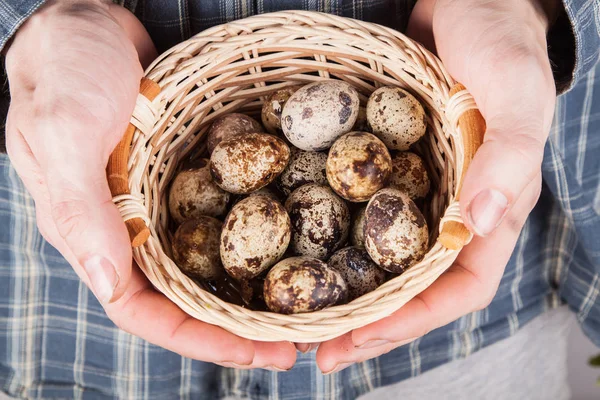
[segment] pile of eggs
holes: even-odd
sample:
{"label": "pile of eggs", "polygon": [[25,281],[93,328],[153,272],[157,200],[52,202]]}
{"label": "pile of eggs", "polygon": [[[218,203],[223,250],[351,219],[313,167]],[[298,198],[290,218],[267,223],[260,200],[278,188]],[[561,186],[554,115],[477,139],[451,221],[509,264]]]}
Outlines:
{"label": "pile of eggs", "polygon": [[237,113],[223,115],[214,121],[207,133],[206,144],[209,157],[196,160],[194,166],[180,170],[172,182],[169,194],[169,211],[176,230],[172,238],[172,253],[175,262],[184,273],[220,294],[218,288],[236,287],[244,306],[286,314],[310,312],[356,299],[420,261],[428,249],[428,225],[417,203],[422,204],[430,189],[430,181],[423,160],[408,149],[423,137],[427,127],[425,111],[415,97],[401,88],[383,87],[372,93],[365,107],[361,107],[357,91],[344,81],[328,80],[282,89],[273,93],[262,106],[262,125],[249,116]]}

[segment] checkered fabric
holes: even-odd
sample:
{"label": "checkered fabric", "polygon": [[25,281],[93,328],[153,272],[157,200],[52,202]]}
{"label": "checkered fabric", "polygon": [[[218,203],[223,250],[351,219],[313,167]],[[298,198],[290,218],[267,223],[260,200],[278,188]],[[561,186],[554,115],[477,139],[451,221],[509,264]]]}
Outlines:
{"label": "checkered fabric", "polygon": [[[315,365],[314,354],[300,355],[296,366],[288,373],[231,370],[184,358],[121,331],[108,319],[99,303],[58,252],[45,242],[37,231],[33,203],[5,155],[0,155],[0,390],[17,397],[40,399],[215,399],[233,395],[253,399],[353,399],[368,391],[418,375],[435,367],[466,356],[511,335],[541,313],[566,302],[574,311],[588,336],[600,347],[600,141],[600,67],[595,67],[600,45],[600,12],[597,0],[565,0],[565,29],[552,35],[569,43],[572,57],[555,58],[557,80],[570,90],[558,98],[554,122],[543,163],[544,186],[540,201],[526,223],[493,302],[484,310],[470,314],[412,343],[380,357],[351,367],[338,374],[323,376]],[[414,2],[399,0],[202,0],[126,0],[123,5],[133,10],[147,28],[161,51],[207,27],[253,14],[283,9],[313,9],[381,23],[403,30]],[[0,0],[0,45],[4,44],[19,26],[44,1],[36,0]],[[552,51],[553,57],[560,57],[558,44]]]}

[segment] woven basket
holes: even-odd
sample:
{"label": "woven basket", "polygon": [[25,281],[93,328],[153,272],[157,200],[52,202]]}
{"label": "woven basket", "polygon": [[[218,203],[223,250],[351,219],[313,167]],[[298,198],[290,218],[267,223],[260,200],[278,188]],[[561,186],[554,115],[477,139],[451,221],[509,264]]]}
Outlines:
{"label": "woven basket", "polygon": [[[418,44],[394,30],[375,24],[315,12],[292,11],[259,15],[212,28],[174,47],[162,55],[148,68],[128,130],[110,158],[107,173],[111,190],[131,236],[135,261],[155,287],[191,316],[226,329],[242,337],[263,341],[319,342],[330,339],[389,315],[426,288],[453,263],[459,251],[471,238],[460,217],[458,198],[462,177],[474,153],[481,142],[485,124],[470,94],[450,77],[439,60]],[[325,79],[341,79],[353,85],[365,100],[379,86],[398,86],[407,89],[421,101],[427,111],[428,131],[419,148],[429,168],[434,192],[426,212],[431,234],[430,249],[422,261],[375,290],[347,304],[310,313],[290,315],[254,311],[228,303],[205,291],[180,271],[169,256],[171,235],[168,230],[167,190],[181,159],[204,152],[205,135],[212,121],[219,116],[231,112],[259,113],[263,101],[271,92],[285,87]]]}

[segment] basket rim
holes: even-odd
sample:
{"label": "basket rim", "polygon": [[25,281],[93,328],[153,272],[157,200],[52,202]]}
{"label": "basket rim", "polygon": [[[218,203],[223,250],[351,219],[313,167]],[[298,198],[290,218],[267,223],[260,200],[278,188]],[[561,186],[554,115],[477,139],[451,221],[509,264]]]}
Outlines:
{"label": "basket rim", "polygon": [[[128,160],[131,195],[119,196],[114,199],[126,221],[141,216],[151,228],[151,236],[144,246],[134,248],[134,258],[153,285],[186,312],[196,318],[222,326],[219,312],[253,319],[256,326],[252,329],[231,330],[242,337],[264,341],[291,340],[298,342],[306,342],[327,340],[391,314],[427,287],[452,264],[461,249],[450,249],[441,245],[437,239],[422,260],[401,275],[381,285],[375,291],[383,296],[375,301],[365,300],[365,295],[349,303],[309,313],[285,315],[267,311],[256,311],[225,302],[211,293],[204,291],[220,309],[213,310],[212,317],[208,312],[200,319],[197,310],[179,292],[188,288],[187,276],[176,276],[178,282],[172,287],[173,282],[165,282],[165,274],[172,280],[174,274],[166,271],[163,264],[165,253],[160,254],[161,246],[160,241],[136,182],[139,176],[132,172],[144,146],[136,146],[144,135],[155,130],[166,112],[167,96],[174,94],[175,80],[161,70],[162,62],[182,51],[196,40],[222,44],[228,41],[222,37],[241,42],[245,34],[256,34],[266,30],[273,30],[299,22],[308,23],[315,22],[314,26],[331,34],[336,30],[363,38],[369,35],[368,40],[374,39],[392,46],[392,37],[407,45],[407,52],[424,60],[426,68],[439,70],[445,82],[441,83],[441,91],[449,101],[437,103],[438,111],[446,120],[456,138],[460,139],[459,119],[466,111],[476,109],[473,99],[466,90],[462,90],[452,96],[448,94],[455,83],[438,59],[421,45],[396,30],[377,24],[314,11],[293,10],[256,15],[210,28],[171,48],[158,57],[146,70],[145,76],[162,86],[156,99],[151,101],[140,95],[132,117],[132,123],[136,128],[132,150]],[[440,231],[447,222],[462,223],[457,196],[454,192],[440,224]],[[389,293],[405,289],[407,299],[403,302],[382,301]],[[358,317],[361,321],[347,322],[343,331],[328,328],[336,326],[335,321]],[[464,171],[460,171],[461,161],[457,160],[459,183]],[[260,331],[260,327],[269,327],[271,336]],[[271,323],[275,318],[284,325],[276,327]],[[218,66],[221,60],[213,60],[212,67]],[[310,313],[311,319],[320,323],[312,323],[306,319]],[[363,307],[369,308],[368,312],[360,312]],[[397,288],[400,279],[403,283],[402,288]],[[153,266],[151,259],[160,260]],[[373,307],[380,300],[380,307]],[[427,279],[421,279],[425,274]]]}

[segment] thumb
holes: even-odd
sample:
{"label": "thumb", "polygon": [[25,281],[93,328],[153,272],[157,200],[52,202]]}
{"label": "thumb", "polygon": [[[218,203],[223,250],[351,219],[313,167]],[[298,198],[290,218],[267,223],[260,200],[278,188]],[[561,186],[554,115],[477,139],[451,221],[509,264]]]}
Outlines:
{"label": "thumb", "polygon": [[[553,114],[555,98],[555,88],[549,66],[530,62],[521,65],[517,60],[512,66],[511,72],[502,74],[497,69],[489,68],[490,76],[496,74],[500,75],[495,82],[482,85],[479,77],[473,80],[471,87],[476,88],[472,92],[481,107],[487,126],[483,144],[478,150],[468,169],[460,195],[462,213],[472,231],[477,235],[486,236],[497,228],[510,208],[540,172],[545,145]],[[527,77],[526,82],[521,77]]]}
{"label": "thumb", "polygon": [[45,170],[52,217],[57,231],[82,267],[89,280],[90,286],[101,303],[105,304],[118,300],[124,292],[130,279],[132,262],[131,248],[127,231],[119,212],[113,203],[105,175],[105,164],[91,157],[77,159],[67,158],[68,161],[49,163]]}
{"label": "thumb", "polygon": [[486,236],[493,232],[513,205],[540,171],[544,149],[553,117],[556,90],[547,51],[546,38],[547,21],[531,3],[515,0],[500,2],[492,2],[437,0],[433,13],[433,29],[438,53],[449,72],[455,79],[465,85],[473,96],[486,122],[484,141],[468,168],[460,194],[461,212],[470,230],[481,236]]}

